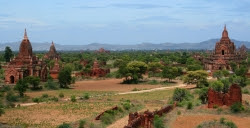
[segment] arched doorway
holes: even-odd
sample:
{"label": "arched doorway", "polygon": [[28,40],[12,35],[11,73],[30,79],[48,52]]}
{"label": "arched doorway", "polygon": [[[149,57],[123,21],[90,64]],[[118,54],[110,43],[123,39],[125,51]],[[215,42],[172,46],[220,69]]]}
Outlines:
{"label": "arched doorway", "polygon": [[14,84],[15,81],[14,76],[10,76],[10,84]]}

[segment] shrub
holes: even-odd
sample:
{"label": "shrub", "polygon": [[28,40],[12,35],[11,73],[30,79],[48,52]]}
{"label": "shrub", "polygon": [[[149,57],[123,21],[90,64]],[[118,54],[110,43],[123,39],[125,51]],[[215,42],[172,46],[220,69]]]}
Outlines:
{"label": "shrub", "polygon": [[18,96],[16,96],[12,91],[8,91],[10,92],[7,92],[6,99],[7,101],[12,102],[17,102],[18,100]]}
{"label": "shrub", "polygon": [[76,102],[76,98],[75,95],[72,95],[71,97],[71,101],[74,102]]}
{"label": "shrub", "polygon": [[237,126],[231,121],[227,122],[226,121],[226,126],[228,126],[230,128],[237,128]]}
{"label": "shrub", "polygon": [[52,78],[51,80],[50,78],[45,84],[45,88],[53,90],[57,90],[59,88],[57,83],[53,82]]}
{"label": "shrub", "polygon": [[5,112],[4,111],[4,107],[2,103],[0,101],[0,116],[4,114]]}
{"label": "shrub", "polygon": [[177,111],[177,115],[181,115],[181,111]]}
{"label": "shrub", "polygon": [[187,109],[192,109],[193,107],[193,103],[192,102],[188,102],[187,107]]}
{"label": "shrub", "polygon": [[230,110],[234,113],[238,113],[244,110],[244,109],[243,105],[239,102],[235,103],[230,107]]}
{"label": "shrub", "polygon": [[64,95],[61,91],[59,94],[60,99],[61,98],[65,97],[64,96]]}
{"label": "shrub", "polygon": [[221,124],[225,124],[225,120],[226,120],[223,116],[221,119],[220,117],[220,122]]}
{"label": "shrub", "polygon": [[39,98],[37,97],[36,97],[31,99],[33,100],[32,101],[36,103],[39,103],[43,101]]}
{"label": "shrub", "polygon": [[245,94],[249,94],[249,93],[248,89],[244,89],[243,92]]}
{"label": "shrub", "polygon": [[104,116],[101,116],[100,121],[101,119],[102,123],[107,124],[105,125],[111,124],[114,119],[114,115],[106,112],[102,115]]}
{"label": "shrub", "polygon": [[48,98],[49,97],[48,94],[44,93],[46,94],[42,94],[42,98]]}
{"label": "shrub", "polygon": [[79,123],[79,128],[84,128],[84,126],[86,123],[86,121],[84,120],[80,120]]}
{"label": "shrub", "polygon": [[87,93],[84,94],[84,99],[86,99],[86,100],[90,98],[89,94]]}
{"label": "shrub", "polygon": [[125,110],[129,110],[131,107],[131,103],[130,102],[126,102],[122,104],[122,105]]}
{"label": "shrub", "polygon": [[3,86],[0,90],[0,92],[7,92],[11,90],[10,86],[7,86],[3,85]]}
{"label": "shrub", "polygon": [[58,98],[54,96],[55,97],[53,97],[48,100],[51,100],[57,102],[58,102]]}
{"label": "shrub", "polygon": [[162,118],[157,115],[154,117],[154,119],[153,124],[155,128],[164,128],[163,118]]}
{"label": "shrub", "polygon": [[57,127],[60,128],[73,128],[69,125],[71,124],[65,123],[62,124]]}
{"label": "shrub", "polygon": [[173,98],[172,96],[173,101],[179,101],[180,102],[184,100],[188,100],[189,99],[191,95],[189,91],[185,89],[177,88],[174,90]]}
{"label": "shrub", "polygon": [[218,115],[219,114],[224,110],[222,108],[218,108],[217,111]]}

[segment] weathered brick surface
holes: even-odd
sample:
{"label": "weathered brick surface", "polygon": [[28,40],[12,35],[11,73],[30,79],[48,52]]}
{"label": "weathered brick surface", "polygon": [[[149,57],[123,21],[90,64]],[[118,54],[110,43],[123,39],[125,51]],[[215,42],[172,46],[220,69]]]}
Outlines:
{"label": "weathered brick surface", "polygon": [[230,106],[235,103],[238,102],[242,102],[242,96],[241,87],[239,85],[235,84],[234,84],[230,86],[229,91],[230,92],[223,94],[225,93],[214,91],[214,90],[210,88],[208,92],[208,108],[213,108],[216,104],[217,106],[221,106],[225,105]]}
{"label": "weathered brick surface", "polygon": [[154,111],[152,112],[148,111],[148,110],[143,113],[141,113],[139,114],[138,112],[132,113],[129,114],[128,126],[127,124],[124,128],[136,128],[140,127],[145,128],[153,128],[153,124],[154,116],[157,115],[162,116],[164,114],[168,113],[172,110],[174,109],[175,105],[171,105],[164,107],[159,110]]}

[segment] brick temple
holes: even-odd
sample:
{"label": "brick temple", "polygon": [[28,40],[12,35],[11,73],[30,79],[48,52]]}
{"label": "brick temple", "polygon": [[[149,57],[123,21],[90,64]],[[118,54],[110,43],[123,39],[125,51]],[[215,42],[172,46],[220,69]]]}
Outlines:
{"label": "brick temple", "polygon": [[55,46],[53,41],[52,41],[49,52],[44,55],[44,59],[50,60],[54,61],[54,65],[51,67],[50,67],[49,71],[50,75],[53,79],[57,79],[58,77],[58,76],[60,70],[60,66],[58,61],[60,60],[60,57],[56,50]]}
{"label": "brick temple", "polygon": [[47,77],[47,67],[44,61],[43,61],[33,54],[32,47],[27,35],[26,29],[25,28],[24,37],[19,48],[19,52],[16,58],[15,56],[5,67],[5,83],[8,84],[13,84],[17,82],[20,79],[24,78],[28,76],[35,76],[39,77],[42,81],[46,81]]}
{"label": "brick temple", "polygon": [[231,41],[228,35],[228,32],[226,27],[225,25],[223,32],[222,31],[222,36],[219,42],[216,43],[214,52],[213,53],[209,55],[209,57],[203,59],[204,66],[206,70],[214,71],[223,69],[232,70],[230,66],[230,62],[234,62],[239,66],[242,61],[247,59],[247,51],[245,46],[244,45],[240,47],[237,51],[234,42]]}

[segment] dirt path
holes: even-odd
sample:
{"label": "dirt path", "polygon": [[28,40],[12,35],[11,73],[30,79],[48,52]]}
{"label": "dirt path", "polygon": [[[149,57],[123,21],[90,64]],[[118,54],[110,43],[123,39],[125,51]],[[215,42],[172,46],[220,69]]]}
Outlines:
{"label": "dirt path", "polygon": [[161,90],[165,90],[172,89],[180,87],[185,87],[188,85],[181,83],[180,82],[177,86],[165,87],[155,88],[147,90],[136,91],[132,91],[128,92],[118,93],[118,95],[130,94],[141,93],[149,92]]}
{"label": "dirt path", "polygon": [[118,120],[114,123],[108,126],[107,128],[122,128],[128,124],[128,116],[127,116],[125,117],[124,117]]}

